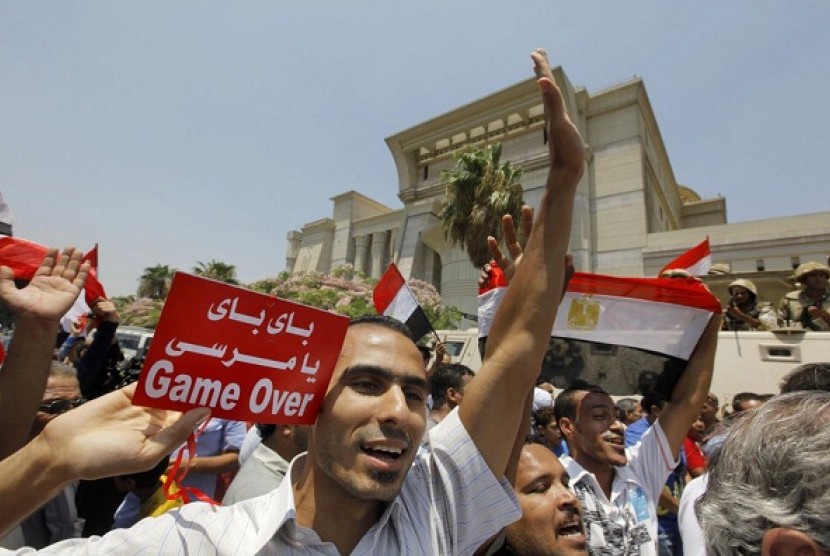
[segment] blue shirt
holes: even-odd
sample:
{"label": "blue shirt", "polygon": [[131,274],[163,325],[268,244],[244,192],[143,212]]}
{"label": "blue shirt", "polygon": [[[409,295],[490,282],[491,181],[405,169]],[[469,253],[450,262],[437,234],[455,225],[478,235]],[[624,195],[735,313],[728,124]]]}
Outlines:
{"label": "blue shirt", "polygon": [[651,426],[645,416],[644,416],[627,427],[625,433],[625,443],[626,447],[631,447],[638,443],[643,435]]}

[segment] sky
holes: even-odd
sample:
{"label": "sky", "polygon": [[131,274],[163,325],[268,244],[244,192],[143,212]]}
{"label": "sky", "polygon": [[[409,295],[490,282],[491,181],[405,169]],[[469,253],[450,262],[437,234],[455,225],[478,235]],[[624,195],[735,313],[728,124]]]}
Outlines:
{"label": "sky", "polygon": [[343,1],[112,1],[58,2],[11,0],[0,3],[0,192],[14,214],[14,235],[51,246],[74,245],[86,250],[99,243],[99,274],[110,296],[134,294],[143,268],[163,263],[186,271],[213,258],[234,265],[243,283],[276,275],[285,268],[286,234],[307,222],[332,215],[330,197],[352,189],[399,209],[397,174],[384,138],[532,76],[529,52],[543,46],[575,85],[598,90],[640,75],[643,79],[678,182],[694,188],[702,197],[726,196],[729,222],[830,210],[830,108],[830,2],[753,0],[680,2],[425,0],[417,2]]}

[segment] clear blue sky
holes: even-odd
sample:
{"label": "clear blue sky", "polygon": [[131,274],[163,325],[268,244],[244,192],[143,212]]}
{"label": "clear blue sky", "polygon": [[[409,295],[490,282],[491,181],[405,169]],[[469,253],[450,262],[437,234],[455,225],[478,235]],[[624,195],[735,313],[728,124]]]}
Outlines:
{"label": "clear blue sky", "polygon": [[284,268],[285,235],[305,222],[331,215],[329,197],[353,188],[397,209],[397,176],[383,138],[530,76],[529,51],[543,45],[575,84],[597,90],[639,74],[644,80],[678,180],[705,196],[726,195],[730,222],[830,210],[830,108],[830,3],[823,1],[663,2],[454,1],[382,2],[378,0],[233,2],[56,2],[11,0],[0,4],[0,190],[15,214],[15,235],[50,245],[100,246],[100,274],[111,295],[133,294],[143,268],[160,263],[184,269],[213,258],[236,265],[243,282],[275,275]]}

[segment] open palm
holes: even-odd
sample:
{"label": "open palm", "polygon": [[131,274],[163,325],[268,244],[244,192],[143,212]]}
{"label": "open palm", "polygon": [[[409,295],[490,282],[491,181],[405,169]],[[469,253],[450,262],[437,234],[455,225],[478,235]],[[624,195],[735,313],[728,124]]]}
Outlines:
{"label": "open palm", "polygon": [[65,314],[72,305],[82,289],[86,280],[91,264],[82,261],[83,252],[67,246],[60,255],[57,249],[50,249],[32,279],[25,288],[19,289],[15,286],[12,269],[4,266],[0,267],[0,299],[12,313],[19,317],[26,317],[46,321],[55,321]]}

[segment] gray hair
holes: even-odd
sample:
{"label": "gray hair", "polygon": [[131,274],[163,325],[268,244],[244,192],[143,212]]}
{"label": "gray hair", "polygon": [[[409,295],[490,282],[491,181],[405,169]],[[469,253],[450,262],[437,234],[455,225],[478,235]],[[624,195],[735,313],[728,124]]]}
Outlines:
{"label": "gray hair", "polygon": [[707,544],[707,553],[711,555],[760,554],[763,535],[769,529],[783,527],[803,532],[826,550],[830,550],[830,412],[830,392],[808,392],[804,391],[778,396],[735,422],[728,432],[717,463],[710,472],[708,490],[697,502],[696,510]]}
{"label": "gray hair", "polygon": [[627,415],[627,413],[634,411],[640,404],[639,400],[632,398],[623,398],[618,400],[615,405],[617,410],[618,418],[620,421],[624,422]]}

